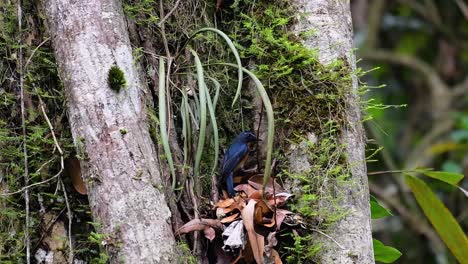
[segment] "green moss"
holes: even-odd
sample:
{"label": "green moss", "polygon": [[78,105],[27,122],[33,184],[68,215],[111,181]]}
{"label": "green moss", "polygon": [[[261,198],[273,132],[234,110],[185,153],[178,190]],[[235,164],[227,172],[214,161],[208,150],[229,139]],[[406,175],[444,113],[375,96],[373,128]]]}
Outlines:
{"label": "green moss", "polygon": [[291,246],[284,248],[290,252],[285,259],[287,263],[299,263],[297,264],[306,263],[310,263],[310,260],[314,258],[317,253],[321,248],[321,243],[311,243],[313,240],[312,236],[309,235],[305,236],[296,235],[292,235],[293,242]]}
{"label": "green moss", "polygon": [[180,241],[178,241],[175,247],[175,248],[177,259],[175,263],[180,264],[193,264],[197,263],[197,259],[196,258],[192,253],[188,244],[184,242]]}
{"label": "green moss", "polygon": [[[273,100],[278,138],[283,139],[276,142],[276,147],[287,156],[291,143],[304,150],[311,167],[300,173],[292,173],[285,157],[282,166],[282,173],[278,176],[283,180],[301,188],[295,188],[295,198],[290,205],[292,210],[300,214],[307,229],[297,231],[300,236],[295,236],[293,240],[280,246],[280,254],[286,254],[288,263],[310,262],[321,247],[311,240],[310,229],[315,228],[327,233],[328,228],[348,213],[340,205],[345,194],[340,191],[340,187],[351,184],[349,167],[344,156],[344,147],[339,141],[341,132],[347,124],[345,119],[346,99],[352,85],[352,71],[345,61],[338,59],[328,65],[320,64],[316,51],[304,46],[301,40],[314,33],[312,29],[298,36],[290,29],[296,24],[297,10],[286,1],[270,1],[264,0],[256,1],[241,0],[236,1],[223,24],[225,31],[234,32],[231,36],[237,44],[242,57],[253,63],[255,73],[267,87],[269,95]],[[303,136],[308,133],[313,133],[316,137],[315,143]]]}
{"label": "green moss", "polygon": [[124,135],[128,133],[128,131],[126,129],[122,128],[118,131],[120,131],[121,135]]}
{"label": "green moss", "polygon": [[117,92],[118,92],[127,85],[124,72],[118,67],[118,66],[114,65],[109,69],[108,76],[108,84],[111,89]]}

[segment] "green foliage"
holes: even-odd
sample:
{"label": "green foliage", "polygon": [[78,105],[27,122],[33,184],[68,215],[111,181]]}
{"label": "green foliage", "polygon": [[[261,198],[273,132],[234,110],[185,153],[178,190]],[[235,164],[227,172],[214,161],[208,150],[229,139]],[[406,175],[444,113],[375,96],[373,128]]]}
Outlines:
{"label": "green foliage", "polygon": [[127,85],[124,72],[116,65],[114,65],[109,69],[108,76],[108,84],[111,89],[117,92],[118,92]]}
{"label": "green foliage", "polygon": [[124,135],[128,133],[128,131],[126,129],[123,128],[119,129],[119,130],[122,136],[123,135]]}
{"label": "green foliage", "polygon": [[125,15],[129,18],[135,20],[138,24],[142,25],[146,25],[159,22],[159,18],[157,13],[159,5],[158,1],[152,0],[138,0],[125,3],[123,4]]}
{"label": "green foliage", "polygon": [[329,120],[333,120],[339,123],[343,121],[344,105],[343,99],[351,86],[351,72],[348,66],[342,61],[338,60],[326,67],[318,62],[317,52],[304,46],[289,28],[294,22],[295,9],[286,2],[257,1],[254,6],[247,1],[237,1],[234,7],[234,13],[235,21],[229,22],[235,25],[235,33],[232,37],[238,44],[241,57],[254,59],[258,66],[253,71],[263,83],[267,83],[270,96],[276,99],[275,108],[278,118],[278,127],[288,127],[289,132],[314,131]]}
{"label": "green foliage", "polygon": [[184,242],[180,241],[178,241],[176,245],[177,259],[177,264],[195,264],[197,263],[197,259],[196,258],[192,253],[188,244]]}
{"label": "green foliage", "polygon": [[438,171],[433,171],[426,169],[419,169],[415,171],[423,174],[423,175],[442,181],[452,185],[455,186],[464,178],[464,175],[459,173],[452,172]]}
{"label": "green foliage", "polygon": [[402,254],[400,251],[392,247],[386,246],[380,241],[375,239],[373,239],[374,256],[375,260],[376,261],[386,263],[392,263],[399,259]]}
{"label": "green foliage", "polygon": [[[24,162],[19,89],[19,40],[22,36],[22,54],[26,115],[26,148],[28,156],[29,185],[48,179],[60,171],[60,157],[53,140],[50,129],[40,108],[42,100],[45,111],[54,128],[58,142],[66,158],[74,153],[74,146],[67,119],[62,85],[60,81],[50,41],[42,42],[47,38],[44,21],[37,17],[42,15],[37,9],[36,2],[22,1],[23,21],[24,26],[26,18],[28,27],[18,30],[17,1],[9,1],[0,3],[0,73],[0,122],[0,194],[15,192],[25,186],[23,175],[25,171]],[[0,195],[0,263],[25,263],[25,216],[24,193],[20,193],[13,195]],[[48,212],[64,217],[63,211],[66,207],[62,193],[55,193],[58,183],[56,179],[30,188],[30,221],[28,227],[32,246],[43,246],[41,238],[44,234],[40,228],[42,215],[39,211],[43,208]],[[85,222],[91,219],[86,199],[72,191],[68,177],[62,174],[61,179],[65,183],[74,221],[79,219]],[[77,258],[87,261],[95,255],[87,250],[94,248],[88,244],[87,238],[76,234],[74,238]],[[73,232],[86,234],[92,227],[88,225],[76,225],[73,221]],[[87,251],[81,251],[85,247]]]}
{"label": "green foliage", "polygon": [[392,216],[392,213],[387,209],[381,205],[379,203],[375,197],[371,196],[370,195],[370,200],[371,218],[373,219],[377,219],[382,218],[388,216]]}
{"label": "green foliage", "polygon": [[406,182],[415,196],[416,200],[426,216],[432,224],[436,231],[458,261],[462,263],[468,259],[468,239],[462,229],[448,209],[445,206],[426,184],[421,180],[414,176],[409,175],[405,175]]}
{"label": "green foliage", "polygon": [[[295,198],[291,208],[302,215],[307,226],[312,227],[319,225],[322,229],[330,226],[338,220],[345,216],[347,212],[339,206],[340,202],[343,197],[342,192],[342,186],[352,184],[348,179],[350,175],[349,169],[344,164],[344,158],[342,154],[344,146],[337,143],[333,132],[329,132],[328,135],[324,133],[323,138],[318,138],[316,142],[308,141],[299,137],[297,141],[301,142],[299,147],[304,148],[309,162],[311,166],[308,170],[300,174],[288,172],[286,169],[282,174],[294,182],[296,186],[300,186],[295,192]],[[329,129],[333,129],[331,122]]]}
{"label": "green foliage", "polygon": [[321,248],[321,243],[314,243],[312,236],[309,235],[305,236],[293,235],[293,247],[284,247],[288,252],[286,259],[287,263],[295,264],[308,263],[314,258],[317,253]]}
{"label": "green foliage", "polygon": [[91,232],[88,238],[88,240],[98,246],[100,251],[98,256],[92,258],[90,261],[91,264],[107,264],[109,260],[109,256],[106,253],[104,246],[107,237],[106,235],[94,232]]}
{"label": "green foliage", "polygon": [[[223,19],[221,27],[226,32],[232,32],[231,37],[234,41],[243,59],[256,64],[251,64],[252,71],[266,87],[269,97],[273,99],[273,108],[275,112],[275,125],[279,128],[275,134],[288,140],[274,142],[276,148],[286,152],[291,143],[306,151],[311,168],[301,173],[290,173],[287,163],[282,163],[283,172],[279,177],[301,187],[295,189],[295,199],[290,208],[302,216],[307,228],[318,227],[325,230],[348,213],[339,205],[344,196],[341,192],[344,186],[355,184],[349,180],[350,171],[343,155],[343,146],[337,142],[341,129],[347,124],[344,117],[345,107],[345,99],[351,86],[351,70],[344,60],[338,59],[326,67],[318,61],[317,51],[304,46],[301,39],[314,34],[314,30],[310,30],[297,37],[291,28],[295,24],[296,10],[286,1],[254,1],[240,0],[234,2],[227,18]],[[314,253],[321,248],[316,247],[307,235],[295,237],[295,251],[288,260],[292,263],[310,259],[309,249]],[[318,142],[313,142],[303,137],[306,132],[315,134]],[[292,251],[285,252],[281,248],[280,253],[290,256]]]}

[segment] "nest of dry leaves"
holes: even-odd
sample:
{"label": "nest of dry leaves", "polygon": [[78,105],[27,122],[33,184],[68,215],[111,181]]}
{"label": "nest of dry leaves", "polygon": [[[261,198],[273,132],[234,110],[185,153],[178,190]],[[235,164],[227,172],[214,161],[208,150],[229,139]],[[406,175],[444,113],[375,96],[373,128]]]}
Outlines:
{"label": "nest of dry leaves", "polygon": [[225,193],[224,198],[215,203],[211,207],[213,218],[206,218],[194,219],[188,222],[179,229],[175,234],[180,235],[196,231],[203,231],[205,237],[214,244],[217,259],[217,263],[236,263],[240,261],[248,263],[282,263],[279,253],[275,249],[278,243],[276,235],[284,226],[289,227],[297,225],[296,217],[293,212],[285,209],[287,201],[292,195],[284,190],[272,177],[263,189],[263,175],[257,174],[249,178],[246,183],[239,184],[235,188],[237,195],[229,199]]}

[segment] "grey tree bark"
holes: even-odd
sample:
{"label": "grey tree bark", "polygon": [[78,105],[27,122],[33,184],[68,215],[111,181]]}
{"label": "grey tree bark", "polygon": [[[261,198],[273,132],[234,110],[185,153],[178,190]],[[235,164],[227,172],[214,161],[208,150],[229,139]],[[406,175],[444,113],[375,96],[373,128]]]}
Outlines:
{"label": "grey tree bark", "polygon": [[[343,131],[341,140],[345,145],[347,161],[351,171],[353,184],[341,186],[336,186],[344,196],[341,206],[349,211],[347,215],[332,227],[329,236],[334,240],[319,234],[316,238],[322,242],[323,246],[319,253],[320,263],[374,263],[369,202],[369,194],[364,149],[364,133],[361,121],[359,101],[357,94],[358,83],[356,76],[353,76],[352,90],[347,99],[347,106],[346,111],[347,125]],[[323,64],[327,64],[338,58],[346,60],[352,72],[356,69],[355,58],[352,51],[353,47],[352,39],[353,35],[349,0],[295,0],[290,1],[297,6],[299,11],[298,17],[297,32],[315,30],[315,34],[307,38],[304,44],[311,49],[318,49],[319,59]],[[310,166],[303,151],[298,150],[289,158],[294,172],[303,172]]]}
{"label": "grey tree bark", "polygon": [[[132,52],[120,2],[115,0],[44,0],[43,4],[46,14],[61,78],[64,84],[68,106],[69,119],[75,144],[78,152],[83,158],[81,162],[83,178],[87,184],[89,199],[94,219],[101,227],[99,231],[104,234],[106,247],[112,263],[173,263],[175,240],[169,222],[171,214],[165,200],[161,175],[157,164],[157,155],[149,133],[143,96],[148,96],[147,90],[140,81],[132,57]],[[117,93],[108,86],[108,71],[114,64],[123,71],[127,85]]]}

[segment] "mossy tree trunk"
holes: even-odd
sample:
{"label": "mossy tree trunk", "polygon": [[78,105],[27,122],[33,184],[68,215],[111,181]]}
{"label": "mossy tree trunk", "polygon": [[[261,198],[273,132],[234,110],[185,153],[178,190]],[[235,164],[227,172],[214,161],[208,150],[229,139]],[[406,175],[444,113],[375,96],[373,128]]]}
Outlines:
{"label": "mossy tree trunk", "polygon": [[[140,81],[132,57],[132,52],[120,2],[115,0],[44,0],[43,3],[62,80],[65,87],[70,124],[77,151],[81,157],[82,175],[87,185],[90,204],[94,219],[105,239],[106,247],[112,263],[174,263],[173,254],[175,241],[169,221],[171,214],[166,203],[163,191],[164,189],[158,165],[156,152],[148,130],[147,113],[142,99],[149,93]],[[114,90],[110,88],[108,77],[112,66],[114,70]],[[119,68],[123,73],[123,79],[119,74]]]}
{"label": "mossy tree trunk", "polygon": [[[344,151],[351,174],[350,179],[344,184],[333,186],[333,195],[342,195],[339,206],[347,212],[345,216],[331,227],[328,234],[331,238],[319,234],[315,237],[322,242],[322,249],[318,252],[320,263],[374,263],[372,243],[368,185],[364,150],[365,138],[360,115],[359,99],[357,95],[358,84],[357,78],[353,73],[356,68],[356,63],[352,51],[353,47],[352,40],[353,34],[349,1],[341,0],[293,0],[292,3],[299,8],[299,21],[296,28],[298,33],[313,30],[314,34],[307,37],[304,44],[311,49],[317,49],[320,62],[327,65],[337,59],[344,60],[349,67],[349,73],[352,74],[351,91],[345,99],[346,103],[345,124],[340,141],[345,145]],[[307,152],[295,151],[290,157],[292,166],[291,170],[297,172],[306,171],[310,165],[307,161],[307,157],[300,157]],[[318,203],[326,203],[329,201],[321,201]]]}

